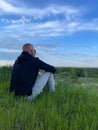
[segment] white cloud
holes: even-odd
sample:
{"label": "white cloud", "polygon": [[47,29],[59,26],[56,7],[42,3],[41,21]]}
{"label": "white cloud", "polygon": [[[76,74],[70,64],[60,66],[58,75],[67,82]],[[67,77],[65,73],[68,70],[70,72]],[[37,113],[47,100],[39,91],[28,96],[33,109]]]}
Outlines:
{"label": "white cloud", "polygon": [[71,48],[77,49],[78,47],[79,51],[81,49],[89,50],[92,49],[96,49],[98,47],[95,45],[89,45],[87,42],[87,45],[71,45]]}
{"label": "white cloud", "polygon": [[[10,3],[9,3],[5,0],[1,0],[0,3],[0,8],[3,13],[11,13],[21,15],[23,16],[19,19],[10,19],[2,18],[0,21],[3,22],[10,24],[4,28],[6,29],[5,31],[9,29],[14,29],[11,31],[15,32],[14,31],[17,30],[16,32],[19,32],[20,35],[20,29],[23,34],[25,29],[25,33],[27,30],[27,35],[34,36],[34,35],[45,36],[60,36],[69,35],[76,32],[83,31],[87,31],[89,30],[94,31],[98,31],[98,18],[96,18],[89,22],[82,19],[80,17],[81,12],[83,12],[83,9],[81,8],[76,8],[72,6],[68,6],[62,5],[64,6],[55,5],[51,5],[42,9],[31,7],[33,8],[22,7],[18,6],[20,7],[15,6]],[[45,17],[48,17],[53,16],[58,14],[63,15],[63,19],[62,20],[58,18],[59,19],[54,20],[50,19],[52,20],[42,21],[44,22],[39,21],[35,23],[33,20],[36,19],[41,19]]]}
{"label": "white cloud", "polygon": [[26,32],[25,36],[26,35],[30,37],[31,35],[31,37],[35,35],[35,34],[41,36],[54,36],[61,35],[61,34],[64,30],[60,22],[58,21],[49,21],[51,22],[41,23],[35,23],[23,24],[25,25],[21,24],[14,24],[4,27],[4,30],[9,30],[13,32],[15,31],[15,35],[17,32],[20,36],[20,32],[22,35]]}
{"label": "white cloud", "polygon": [[79,52],[70,52],[72,53],[67,53],[66,56],[75,57],[85,57],[86,55],[86,54]]}
{"label": "white cloud", "polygon": [[27,18],[23,16],[19,19],[12,19],[2,18],[0,21],[5,23],[14,24],[21,24],[30,23],[31,22],[31,18]]}
{"label": "white cloud", "polygon": [[93,20],[89,22],[85,22],[85,21],[80,23],[76,28],[77,32],[78,30],[81,31],[91,31],[89,30],[94,31],[98,31],[98,22],[97,22],[94,20]]}
{"label": "white cloud", "polygon": [[[87,31],[89,30],[94,31],[98,31],[98,18],[96,18],[89,22],[89,21],[82,20],[80,15],[83,10],[82,8],[76,8],[72,6],[68,6],[64,5],[63,6],[55,5],[50,5],[47,7],[41,8],[43,9],[37,8],[33,8],[35,7],[30,8],[26,7],[25,8],[21,6],[22,7],[18,6],[20,7],[10,4],[12,3],[9,3],[5,0],[0,0],[0,9],[4,14],[6,13],[10,14],[11,13],[21,15],[23,16],[19,19],[8,19],[2,18],[0,21],[3,22],[8,23],[9,25],[9,26],[4,27],[8,30],[9,29],[13,29],[12,31],[14,32],[14,28],[16,30],[19,32],[21,29],[21,33],[23,30],[27,31],[28,34],[27,35],[33,34],[43,36],[63,36],[69,34],[70,34],[81,31]],[[63,15],[63,19],[62,20],[58,18],[59,19],[53,20],[49,20],[41,22],[39,21],[35,23],[34,22],[33,20],[36,19],[41,19],[45,17],[48,17],[53,16],[58,14]],[[21,25],[24,24],[25,26]],[[14,23],[16,25],[13,25]],[[13,24],[11,25],[9,24]]]}
{"label": "white cloud", "polygon": [[13,53],[18,53],[22,51],[20,50],[16,49],[18,50],[14,49],[2,48],[1,47],[0,52]]}
{"label": "white cloud", "polygon": [[4,0],[0,0],[0,12],[11,13],[18,13],[22,12],[22,9],[14,6]]}
{"label": "white cloud", "polygon": [[18,23],[16,24],[9,25],[4,27],[3,30],[7,31],[10,30],[10,32],[14,33],[18,35],[25,35],[29,37],[35,36],[37,36],[35,35],[44,37],[53,36],[64,36],[72,34],[76,32],[87,31],[91,30],[92,31],[98,31],[98,23],[93,20],[94,21],[88,22],[83,22],[77,21],[79,22],[70,21],[72,22],[58,21],[60,20],[53,21],[49,21],[41,23],[36,23],[38,22],[34,23],[29,23],[29,21],[27,18],[28,21],[26,21],[26,19],[21,19],[18,21],[11,21],[14,23]]}
{"label": "white cloud", "polygon": [[0,21],[6,23],[10,23],[10,20],[5,18],[1,18]]}
{"label": "white cloud", "polygon": [[64,6],[55,5],[51,5],[47,7],[42,8],[44,9],[37,8],[31,7],[33,8],[25,7],[25,8],[21,6],[22,7],[18,6],[20,7],[10,4],[12,3],[9,3],[5,0],[0,0],[0,10],[1,14],[15,14],[22,15],[31,16],[35,19],[42,19],[44,17],[48,17],[52,15],[62,14],[62,15],[66,17],[66,20],[69,20],[74,18],[78,15],[79,15],[81,9],[76,8],[72,6],[62,5]]}

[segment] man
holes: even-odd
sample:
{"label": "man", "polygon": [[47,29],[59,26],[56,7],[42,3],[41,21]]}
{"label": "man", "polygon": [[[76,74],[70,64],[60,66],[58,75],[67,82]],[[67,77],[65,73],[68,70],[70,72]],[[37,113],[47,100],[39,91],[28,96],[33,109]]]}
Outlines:
{"label": "man", "polygon": [[[55,67],[52,66],[44,62],[37,57],[35,57],[36,53],[36,51],[33,45],[29,43],[27,43],[23,45],[23,52],[21,54],[16,60],[13,66],[12,74],[11,78],[10,87],[10,91],[15,93],[16,96],[23,96],[27,95],[28,100],[29,99],[33,99],[39,95],[43,90],[44,86],[47,84],[50,91],[55,91],[55,87],[53,74],[54,74],[56,70]],[[42,75],[38,75],[40,69],[44,70],[46,71],[41,74]]]}

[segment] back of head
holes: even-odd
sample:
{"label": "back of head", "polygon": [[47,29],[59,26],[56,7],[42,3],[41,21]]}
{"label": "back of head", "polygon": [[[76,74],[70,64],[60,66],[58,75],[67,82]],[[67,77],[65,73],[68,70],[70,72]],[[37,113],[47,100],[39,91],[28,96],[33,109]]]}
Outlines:
{"label": "back of head", "polygon": [[29,52],[27,51],[30,50],[30,49],[32,45],[33,44],[27,43],[23,45],[23,51]]}
{"label": "back of head", "polygon": [[23,45],[23,51],[27,52],[28,53],[32,56],[35,57],[36,51],[33,45],[34,44],[28,43],[27,43]]}

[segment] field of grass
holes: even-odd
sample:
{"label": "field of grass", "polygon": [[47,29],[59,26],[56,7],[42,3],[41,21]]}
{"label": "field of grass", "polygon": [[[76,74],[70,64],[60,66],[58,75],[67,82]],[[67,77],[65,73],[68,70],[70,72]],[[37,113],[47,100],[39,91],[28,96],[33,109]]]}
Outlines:
{"label": "field of grass", "polygon": [[[56,91],[52,93],[47,91],[46,87],[43,92],[34,100],[30,101],[26,99],[26,97],[17,98],[12,94],[9,93],[9,86],[11,70],[13,68],[9,67],[2,67],[4,68],[0,68],[0,130],[98,130],[98,86],[93,84],[96,83],[97,85],[97,79],[88,79],[87,78],[88,82],[85,79],[81,78],[78,79],[78,82],[74,82],[70,80],[66,80],[66,78],[58,76],[55,75],[56,89]],[[85,85],[82,85],[82,83],[85,83]]]}

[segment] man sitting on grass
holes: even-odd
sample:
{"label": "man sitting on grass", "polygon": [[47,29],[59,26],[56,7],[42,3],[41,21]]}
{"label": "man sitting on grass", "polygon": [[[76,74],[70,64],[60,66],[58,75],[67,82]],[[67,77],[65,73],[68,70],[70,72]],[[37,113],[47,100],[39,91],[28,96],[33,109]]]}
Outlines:
{"label": "man sitting on grass", "polygon": [[[10,91],[15,93],[16,96],[24,96],[26,95],[28,99],[33,99],[39,95],[43,90],[44,86],[47,84],[48,87],[50,91],[55,91],[55,87],[53,74],[54,74],[56,70],[55,67],[44,62],[37,57],[35,57],[36,51],[33,45],[29,43],[27,43],[23,45],[23,51],[20,56],[16,59],[15,64],[14,62],[11,78],[10,87]],[[38,75],[40,69],[45,70],[42,74]]]}

